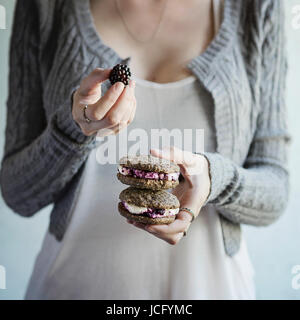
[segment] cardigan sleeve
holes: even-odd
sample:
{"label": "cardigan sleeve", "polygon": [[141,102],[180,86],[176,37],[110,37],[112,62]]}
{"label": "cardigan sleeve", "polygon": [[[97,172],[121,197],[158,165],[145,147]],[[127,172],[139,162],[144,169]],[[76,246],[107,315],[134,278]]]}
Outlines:
{"label": "cardigan sleeve", "polygon": [[86,137],[72,118],[71,108],[72,104],[70,95],[66,102],[59,106],[47,122],[43,106],[43,90],[40,69],[39,57],[40,43],[40,29],[38,1],[30,0],[18,0],[16,4],[13,28],[10,47],[9,95],[7,102],[7,119],[5,139],[5,146],[0,175],[1,191],[6,204],[16,212],[23,216],[31,216],[45,206],[53,202],[61,196],[86,159],[92,147],[94,141],[94,137]]}
{"label": "cardigan sleeve", "polygon": [[215,204],[220,213],[233,222],[260,226],[269,224],[275,221],[285,209],[287,203],[289,186],[287,166],[287,148],[289,137],[286,122],[285,99],[286,59],[285,52],[284,30],[283,5],[281,1],[269,1],[269,5],[265,7],[266,1],[261,1],[261,8],[265,13],[261,21],[261,26],[263,35],[262,46],[260,93],[260,113],[258,117],[256,131],[246,160],[243,167],[236,165],[233,161],[226,159],[219,154],[208,153],[204,155],[209,160],[211,180],[211,191],[207,203]]}

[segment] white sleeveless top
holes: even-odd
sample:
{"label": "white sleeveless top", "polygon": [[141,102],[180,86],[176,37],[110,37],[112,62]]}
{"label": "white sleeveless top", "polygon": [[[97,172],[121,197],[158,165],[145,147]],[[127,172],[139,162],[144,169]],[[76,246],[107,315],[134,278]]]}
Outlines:
{"label": "white sleeveless top", "polygon": [[[99,143],[101,147],[92,151],[87,161],[85,173],[71,222],[62,242],[57,242],[51,234],[47,233],[40,253],[37,259],[32,277],[26,295],[26,299],[255,299],[255,293],[253,281],[254,272],[248,256],[246,245],[242,238],[240,251],[233,257],[227,256],[224,250],[221,227],[218,214],[212,205],[205,206],[189,229],[187,237],[183,238],[177,246],[172,246],[148,233],[129,225],[117,210],[119,193],[126,187],[119,182],[116,177],[117,166],[113,164],[99,164],[96,159],[102,156],[101,146],[116,142],[117,148],[126,138],[126,131],[122,131],[119,136]],[[151,129],[204,129],[204,143],[205,151],[214,152],[216,148],[212,98],[195,78],[192,76],[177,82],[162,84],[136,79],[136,90],[137,106],[136,117],[127,130],[127,137],[134,140],[127,142],[129,147],[136,143],[133,136],[135,129],[141,128],[150,135]],[[216,31],[220,22],[221,1],[214,1]],[[192,149],[196,147],[193,140]]]}

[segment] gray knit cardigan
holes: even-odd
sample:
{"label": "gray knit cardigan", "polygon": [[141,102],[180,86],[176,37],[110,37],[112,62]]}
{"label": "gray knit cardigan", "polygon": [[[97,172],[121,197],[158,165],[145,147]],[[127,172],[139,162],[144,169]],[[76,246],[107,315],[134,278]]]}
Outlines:
{"label": "gray knit cardigan", "polygon": [[[71,116],[71,96],[83,77],[87,76],[96,67],[108,68],[122,61],[115,51],[105,45],[98,36],[92,21],[88,0],[19,0],[16,7],[10,52],[9,96],[7,103],[7,120],[5,149],[1,170],[1,186],[3,198],[12,210],[23,216],[30,217],[49,204],[54,204],[51,214],[49,230],[60,242],[70,222],[86,161],[92,149],[96,147],[95,137],[85,137]],[[210,165],[211,191],[207,202],[215,206],[220,215],[225,251],[230,257],[238,251],[240,243],[240,223],[261,226],[268,225],[276,220],[284,210],[288,196],[288,174],[286,166],[287,144],[289,137],[286,128],[286,117],[284,96],[285,90],[286,61],[284,53],[285,46],[283,27],[283,5],[281,0],[225,0],[224,18],[218,34],[206,51],[189,62],[188,67],[213,97],[217,145],[217,153],[205,153]],[[110,86],[106,81],[104,91]]]}

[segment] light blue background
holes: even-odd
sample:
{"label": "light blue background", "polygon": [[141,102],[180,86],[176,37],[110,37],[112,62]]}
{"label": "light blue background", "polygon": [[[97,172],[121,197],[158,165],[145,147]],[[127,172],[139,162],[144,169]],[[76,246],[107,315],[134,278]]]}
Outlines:
{"label": "light blue background", "polygon": [[[294,265],[300,265],[300,171],[299,167],[300,161],[300,78],[300,28],[297,30],[292,27],[292,7],[300,4],[300,0],[284,0],[286,4],[286,20],[288,40],[289,67],[287,100],[289,111],[289,125],[293,140],[290,153],[291,189],[290,201],[286,214],[277,223],[267,228],[244,227],[250,253],[256,272],[257,295],[259,299],[300,299],[300,290],[293,289],[291,285],[292,277],[291,270]],[[6,282],[7,290],[0,290],[0,299],[22,299],[33,265],[35,258],[48,225],[50,206],[46,208],[30,219],[22,218],[12,212],[4,203],[0,196],[0,264],[6,268],[7,277]],[[0,157],[2,157],[5,123],[5,103],[7,96],[8,57],[9,41],[14,3],[14,0],[0,0],[0,4],[6,8],[7,16],[7,30],[0,30]]]}

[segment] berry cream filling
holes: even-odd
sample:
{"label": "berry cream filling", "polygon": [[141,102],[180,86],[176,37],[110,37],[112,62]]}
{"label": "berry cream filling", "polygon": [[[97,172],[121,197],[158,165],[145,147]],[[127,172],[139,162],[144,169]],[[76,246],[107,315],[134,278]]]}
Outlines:
{"label": "berry cream filling", "polygon": [[144,207],[140,207],[132,204],[130,204],[124,201],[121,201],[125,209],[132,214],[136,214],[141,215],[148,216],[152,218],[156,218],[168,216],[172,216],[176,215],[179,211],[179,208],[173,209],[157,209]]}
{"label": "berry cream filling", "polygon": [[160,180],[177,181],[179,177],[180,173],[179,172],[169,173],[160,173],[148,171],[141,170],[127,167],[123,166],[119,166],[118,168],[118,172],[123,175],[127,176],[131,176],[136,178],[140,178],[156,180]]}

